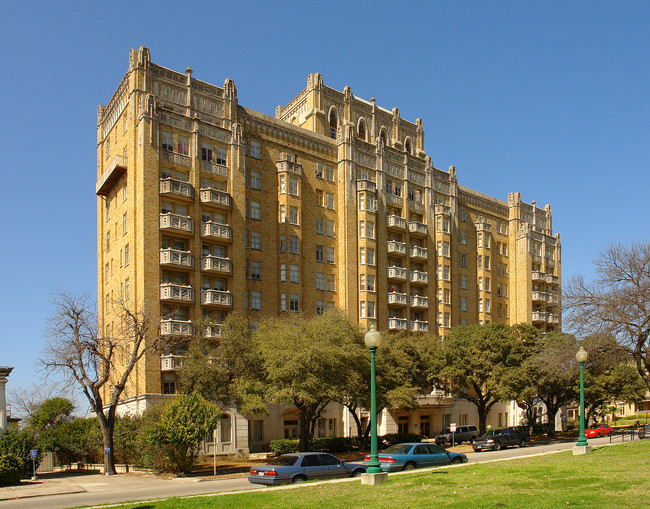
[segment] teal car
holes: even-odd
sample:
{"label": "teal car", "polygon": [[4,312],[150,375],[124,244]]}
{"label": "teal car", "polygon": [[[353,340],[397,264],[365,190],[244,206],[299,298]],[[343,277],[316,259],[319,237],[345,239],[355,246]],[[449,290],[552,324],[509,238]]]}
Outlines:
{"label": "teal car", "polygon": [[[401,443],[389,447],[378,454],[378,457],[382,470],[386,472],[392,472],[410,470],[417,468],[441,466],[465,463],[469,460],[465,454],[449,452],[438,446],[433,444],[419,443]],[[364,465],[368,465],[370,461],[370,455],[364,457]]]}

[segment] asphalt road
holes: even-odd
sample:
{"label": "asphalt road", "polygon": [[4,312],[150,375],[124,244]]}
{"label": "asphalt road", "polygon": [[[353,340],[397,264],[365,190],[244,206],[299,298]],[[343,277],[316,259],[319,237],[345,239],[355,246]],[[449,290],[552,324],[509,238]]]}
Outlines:
{"label": "asphalt road", "polygon": [[[97,475],[83,475],[63,480],[57,486],[59,491],[64,491],[66,487],[74,493],[51,495],[0,501],[0,508],[43,508],[54,509],[67,508],[84,505],[95,505],[180,496],[257,489],[273,489],[250,484],[245,478],[214,480],[203,480],[192,478],[160,479],[126,475],[109,476]],[[536,445],[523,448],[514,447],[499,451],[491,451],[467,454],[470,463],[475,463],[521,457],[571,449],[575,442],[566,442],[547,445]],[[609,444],[609,438],[589,439],[589,444],[593,446]],[[614,443],[620,443],[619,437]]]}

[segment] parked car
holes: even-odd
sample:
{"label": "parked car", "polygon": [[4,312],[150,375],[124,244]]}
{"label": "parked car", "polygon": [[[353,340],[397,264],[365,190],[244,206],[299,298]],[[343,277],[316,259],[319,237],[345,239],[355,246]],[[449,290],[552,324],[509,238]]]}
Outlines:
{"label": "parked car", "polygon": [[247,481],[255,484],[276,485],[302,482],[307,480],[348,477],[357,477],[366,471],[366,465],[359,463],[350,463],[344,462],[332,455],[327,453],[306,452],[306,453],[285,454],[275,458],[265,465],[251,467]]}
{"label": "parked car", "polygon": [[606,424],[600,424],[600,426],[591,428],[585,430],[585,434],[587,438],[597,438],[610,435],[613,431],[613,428]]}
{"label": "parked car", "polygon": [[645,424],[647,425],[643,425],[637,430],[638,436],[638,438],[650,438],[650,424]]}
{"label": "parked car", "polygon": [[514,446],[525,447],[530,440],[530,435],[527,428],[523,427],[507,427],[509,428],[495,429],[488,430],[485,435],[474,441],[473,446],[474,451],[478,452],[486,450],[499,450],[508,446]]}
{"label": "parked car", "polygon": [[435,436],[435,444],[442,446],[449,444],[460,444],[465,441],[473,443],[479,435],[478,428],[475,426],[457,426],[455,434],[451,432],[450,428],[446,428],[439,434]]}
{"label": "parked car", "polygon": [[[415,468],[439,466],[454,464],[466,463],[469,459],[464,454],[449,452],[434,444],[418,443],[400,443],[389,447],[378,454],[378,457],[382,470],[386,472],[392,472],[406,470],[411,470]],[[363,464],[367,467],[370,461],[370,456],[366,455]]]}

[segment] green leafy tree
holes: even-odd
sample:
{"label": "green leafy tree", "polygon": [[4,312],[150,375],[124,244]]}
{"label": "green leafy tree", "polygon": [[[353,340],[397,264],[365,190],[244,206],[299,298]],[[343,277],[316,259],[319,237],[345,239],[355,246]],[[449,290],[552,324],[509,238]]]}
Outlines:
{"label": "green leafy tree", "polygon": [[34,429],[38,431],[42,431],[59,425],[72,419],[71,415],[74,409],[74,405],[69,399],[60,397],[55,397],[45,401],[39,405],[38,409],[32,414],[29,420],[29,425]]}
{"label": "green leafy tree", "polygon": [[[32,460],[30,456],[30,450],[37,449],[37,439],[36,435],[32,429],[28,427],[26,428],[9,428],[0,434],[0,454],[5,454],[14,455],[20,458],[27,472],[32,469]],[[39,450],[39,456],[36,462],[37,466],[41,455]]]}

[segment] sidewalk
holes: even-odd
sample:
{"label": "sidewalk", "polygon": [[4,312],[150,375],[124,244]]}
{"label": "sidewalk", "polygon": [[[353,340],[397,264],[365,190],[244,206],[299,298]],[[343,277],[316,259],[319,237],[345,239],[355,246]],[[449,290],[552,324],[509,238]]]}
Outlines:
{"label": "sidewalk", "polygon": [[38,480],[35,481],[23,479],[19,485],[0,488],[0,501],[55,495],[78,493],[88,491],[81,484],[94,479],[92,478],[103,478],[103,475],[95,472],[84,472],[72,474],[69,472],[64,473],[47,473],[38,475]]}

